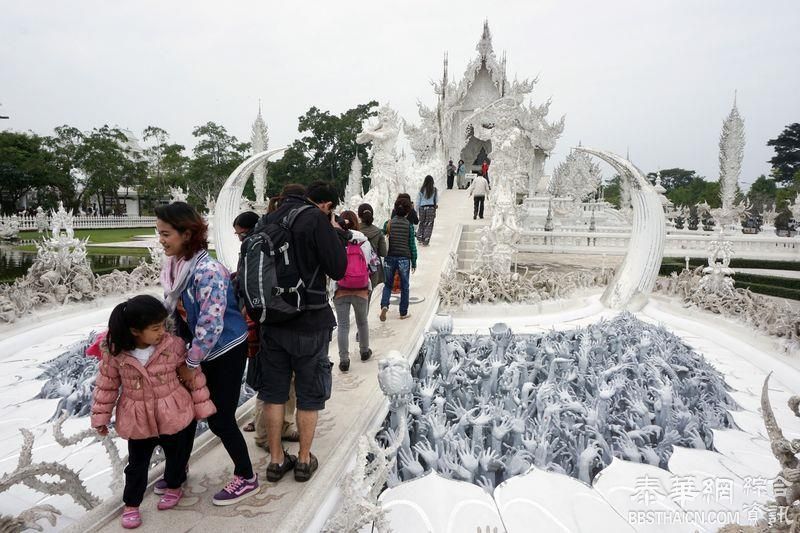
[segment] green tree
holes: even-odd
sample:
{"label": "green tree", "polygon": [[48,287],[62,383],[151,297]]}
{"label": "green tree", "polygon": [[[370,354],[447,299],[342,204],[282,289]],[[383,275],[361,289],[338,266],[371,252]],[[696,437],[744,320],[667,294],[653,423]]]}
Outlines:
{"label": "green tree", "polygon": [[77,188],[78,184],[78,176],[82,165],[84,134],[76,128],[68,125],[63,125],[54,128],[54,135],[45,138],[44,142],[54,159],[59,175],[56,181],[59,191],[59,199],[63,201],[67,208],[78,208]]}
{"label": "green tree", "polygon": [[143,133],[143,140],[148,144],[144,152],[148,167],[147,176],[143,181],[139,189],[139,194],[143,201],[146,210],[151,211],[159,201],[169,196],[170,187],[186,187],[186,176],[190,159],[185,154],[185,147],[179,144],[169,143],[169,134],[164,130],[154,126],[148,126]]}
{"label": "green tree", "polygon": [[[661,184],[666,190],[668,192],[679,187],[683,187],[689,185],[697,176],[695,171],[678,168],[672,168],[660,170],[661,178]],[[657,172],[651,172],[646,175],[650,181],[655,182]]]}
{"label": "green tree", "polygon": [[773,146],[776,154],[768,161],[772,166],[772,173],[776,180],[785,184],[790,184],[794,178],[795,174],[800,170],[800,123],[794,123],[787,126],[778,137],[767,142],[767,146]]}
{"label": "green tree", "polygon": [[615,175],[611,178],[610,178],[603,189],[603,196],[605,200],[613,205],[619,210],[620,204],[620,175]]}
{"label": "green tree", "polygon": [[3,131],[0,135],[0,206],[3,213],[12,213],[16,211],[17,204],[22,197],[32,191],[46,192],[49,187],[64,184],[58,183],[60,176],[52,154],[46,150],[43,138],[32,134]]}
{"label": "green tree", "polygon": [[313,106],[298,120],[298,130],[303,136],[289,147],[281,159],[269,164],[268,192],[275,195],[285,183],[295,182],[306,184],[319,179],[332,181],[340,192],[344,191],[348,178],[352,161],[357,153],[363,165],[362,173],[367,176],[371,169],[371,160],[368,153],[369,143],[362,145],[356,144],[355,140],[362,127],[364,120],[377,115],[377,101],[371,101],[365,104],[361,104],[337,116]]}
{"label": "green tree", "polygon": [[216,197],[225,181],[233,170],[247,157],[250,147],[250,143],[240,143],[236,137],[227,133],[226,128],[211,121],[194,128],[191,134],[199,140],[193,150],[193,158],[189,161],[186,173],[186,181],[190,195],[189,201],[196,205],[204,205],[206,195]]}
{"label": "green tree", "polygon": [[91,196],[98,196],[100,214],[113,214],[107,212],[107,206],[112,205],[115,212],[119,203],[119,189],[124,188],[132,188],[141,184],[147,172],[147,162],[136,160],[125,147],[127,137],[118,129],[105,125],[84,136],[80,151],[81,169],[83,175],[82,188],[77,197],[80,204],[86,203]]}
{"label": "green tree", "polygon": [[773,205],[776,201],[776,195],[778,189],[776,179],[768,178],[764,175],[761,175],[752,183],[748,192],[747,197],[750,203],[760,212],[764,205]]}
{"label": "green tree", "polygon": [[704,202],[708,203],[712,207],[719,207],[721,203],[719,196],[720,186],[718,182],[709,182],[701,177],[694,177],[686,184],[669,191],[666,195],[675,205],[692,206]]}

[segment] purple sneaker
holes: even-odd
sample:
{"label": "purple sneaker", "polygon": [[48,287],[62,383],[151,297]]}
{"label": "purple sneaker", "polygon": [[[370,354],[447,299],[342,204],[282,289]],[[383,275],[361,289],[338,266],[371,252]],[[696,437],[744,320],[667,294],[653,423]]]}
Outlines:
{"label": "purple sneaker", "polygon": [[168,488],[166,480],[163,478],[159,478],[154,485],[153,492],[157,495],[161,495],[165,494]]}
{"label": "purple sneaker", "polygon": [[253,478],[249,480],[235,475],[232,481],[224,488],[215,495],[212,500],[213,505],[222,506],[235,504],[245,499],[250,496],[258,493],[260,489],[256,473]]}
{"label": "purple sneaker", "polygon": [[[166,481],[162,476],[154,485],[153,490],[154,494],[158,495],[162,495],[166,493],[168,486]],[[185,471],[188,477],[189,468],[187,464]]]}

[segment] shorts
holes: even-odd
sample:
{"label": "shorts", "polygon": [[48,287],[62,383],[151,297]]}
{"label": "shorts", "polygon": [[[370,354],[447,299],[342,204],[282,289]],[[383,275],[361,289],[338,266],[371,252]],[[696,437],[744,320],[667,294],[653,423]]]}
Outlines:
{"label": "shorts", "polygon": [[262,330],[262,345],[259,354],[261,366],[261,380],[257,398],[265,403],[282,404],[288,401],[291,378],[294,373],[297,402],[297,409],[311,411],[324,410],[325,402],[331,397],[332,381],[332,363],[327,355],[332,337],[332,329],[327,329],[309,332],[302,332],[266,325]]}

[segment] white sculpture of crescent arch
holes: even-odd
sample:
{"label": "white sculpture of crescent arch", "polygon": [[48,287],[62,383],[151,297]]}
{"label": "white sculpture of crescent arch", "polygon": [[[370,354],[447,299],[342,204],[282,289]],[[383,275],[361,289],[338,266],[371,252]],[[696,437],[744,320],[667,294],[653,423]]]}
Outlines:
{"label": "white sculpture of crescent arch", "polygon": [[217,259],[232,271],[237,267],[240,245],[238,238],[234,234],[232,228],[233,221],[240,212],[241,201],[244,188],[248,180],[257,166],[272,156],[285,150],[284,146],[283,148],[268,150],[253,155],[240,164],[230,175],[221,189],[217,198],[213,226],[213,232],[214,242]]}
{"label": "white sculpture of crescent arch", "polygon": [[644,306],[657,278],[663,257],[666,234],[666,226],[664,213],[658,193],[637,167],[627,160],[610,152],[577,146],[576,150],[598,157],[612,166],[619,174],[622,179],[627,179],[630,184],[633,209],[633,222],[631,236],[626,254],[612,281],[606,289],[601,299],[602,303],[608,307],[615,309],[639,310]]}

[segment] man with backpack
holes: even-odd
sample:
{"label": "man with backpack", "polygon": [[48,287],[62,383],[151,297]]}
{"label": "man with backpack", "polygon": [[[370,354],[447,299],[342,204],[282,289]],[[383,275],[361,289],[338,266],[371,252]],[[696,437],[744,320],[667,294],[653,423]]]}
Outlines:
{"label": "man with backpack", "polygon": [[[338,194],[332,185],[325,182],[315,182],[308,186],[305,197],[288,195],[277,210],[266,215],[254,232],[243,244],[243,266],[240,278],[244,284],[245,299],[248,312],[257,316],[262,325],[262,348],[259,354],[262,370],[262,383],[257,397],[264,402],[271,459],[266,474],[268,481],[277,482],[290,470],[294,470],[295,481],[306,482],[318,467],[318,460],[310,451],[318,416],[331,394],[332,376],[328,348],[336,322],[327,297],[327,277],[338,280],[344,277],[347,265],[346,244],[348,236],[333,219],[333,210],[338,203]],[[294,372],[297,402],[297,425],[300,435],[300,449],[297,457],[287,453],[281,446],[284,406],[288,398],[290,381]]]}

